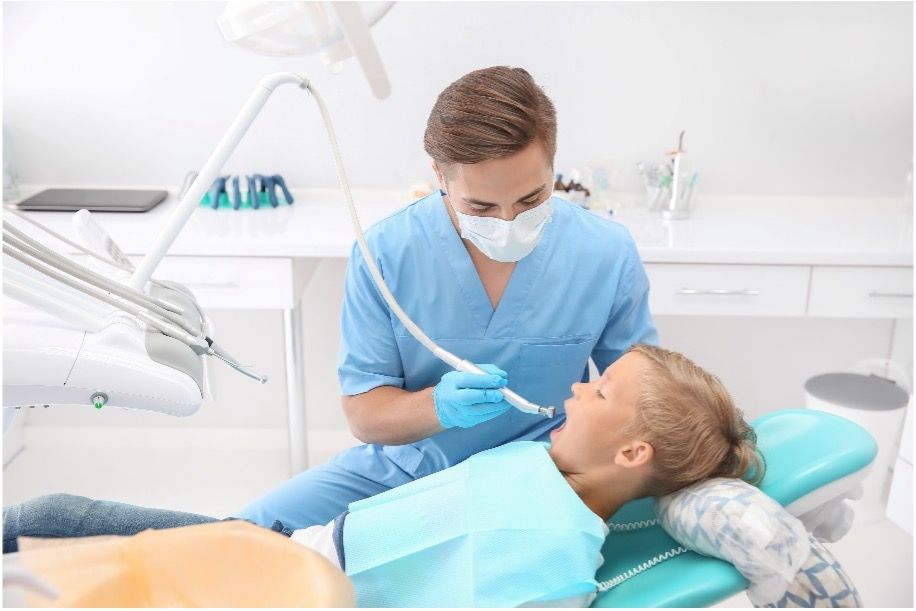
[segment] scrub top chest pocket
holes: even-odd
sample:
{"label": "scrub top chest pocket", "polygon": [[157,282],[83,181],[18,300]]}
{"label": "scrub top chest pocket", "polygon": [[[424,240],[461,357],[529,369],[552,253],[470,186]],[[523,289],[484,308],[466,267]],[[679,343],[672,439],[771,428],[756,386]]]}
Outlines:
{"label": "scrub top chest pocket", "polygon": [[[563,402],[570,396],[569,388],[573,383],[581,381],[586,370],[589,357],[597,339],[596,337],[580,337],[561,338],[522,345],[520,351],[519,368],[525,383],[516,389],[523,397],[540,405],[551,405],[562,411]],[[513,382],[510,376],[510,387]]]}

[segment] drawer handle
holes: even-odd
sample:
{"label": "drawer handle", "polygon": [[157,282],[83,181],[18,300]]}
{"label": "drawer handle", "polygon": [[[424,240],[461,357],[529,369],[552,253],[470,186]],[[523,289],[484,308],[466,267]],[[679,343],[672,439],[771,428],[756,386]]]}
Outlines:
{"label": "drawer handle", "polygon": [[869,297],[876,297],[907,298],[913,298],[913,293],[890,293],[873,291],[869,293]]}
{"label": "drawer handle", "polygon": [[740,289],[742,290],[726,289],[708,289],[710,290],[683,288],[675,292],[676,294],[683,295],[737,295],[756,296],[760,294],[760,292],[756,290]]}
{"label": "drawer handle", "polygon": [[190,288],[224,289],[238,288],[238,283],[231,281],[226,281],[224,282],[192,282],[182,283],[186,286]]}

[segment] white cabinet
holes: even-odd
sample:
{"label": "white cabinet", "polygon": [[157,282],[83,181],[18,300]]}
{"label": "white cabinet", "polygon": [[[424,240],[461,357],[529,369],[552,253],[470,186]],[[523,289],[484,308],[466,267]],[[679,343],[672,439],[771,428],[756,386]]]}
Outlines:
{"label": "white cabinet", "polygon": [[197,300],[203,308],[232,309],[291,309],[293,305],[292,261],[288,258],[260,257],[200,257],[166,256],[156,269],[156,276],[183,284],[193,292]]}
{"label": "white cabinet", "polygon": [[647,263],[645,267],[650,281],[650,311],[655,314],[766,316],[804,316],[810,269],[806,266],[732,265],[680,264]]}
{"label": "white cabinet", "polygon": [[812,271],[810,300],[808,310],[808,316],[860,318],[913,318],[913,267],[903,267],[815,266]]}
{"label": "white cabinet", "polygon": [[[179,256],[165,256],[158,265],[153,276],[157,280],[178,282],[191,290],[200,306],[205,309],[292,309],[294,304],[293,294],[292,259],[283,257]],[[110,274],[110,268],[84,255],[72,255],[73,258],[99,273]],[[137,266],[143,258],[138,256],[130,256],[130,260]]]}

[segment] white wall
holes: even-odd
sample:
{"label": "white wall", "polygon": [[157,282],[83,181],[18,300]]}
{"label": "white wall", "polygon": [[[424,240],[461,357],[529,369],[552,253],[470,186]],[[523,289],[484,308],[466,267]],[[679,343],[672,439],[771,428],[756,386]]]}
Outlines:
{"label": "white wall", "polygon": [[[89,185],[177,185],[185,173],[201,165],[262,74],[284,70],[300,72],[318,84],[333,113],[354,186],[400,188],[432,175],[421,143],[426,118],[440,89],[471,69],[498,64],[526,66],[557,104],[560,129],[557,171],[600,159],[622,167],[615,187],[633,193],[641,187],[633,163],[657,158],[674,145],[680,129],[687,129],[686,145],[702,174],[698,189],[708,193],[898,196],[912,158],[913,116],[912,4],[908,2],[679,2],[675,3],[575,2],[401,2],[373,30],[394,86],[389,100],[375,101],[352,59],[339,77],[328,74],[317,57],[264,58],[223,43],[215,23],[223,2],[4,2],[3,115],[22,183]],[[337,184],[314,102],[291,87],[277,92],[229,164],[229,172],[280,172],[296,187],[332,187]]]}

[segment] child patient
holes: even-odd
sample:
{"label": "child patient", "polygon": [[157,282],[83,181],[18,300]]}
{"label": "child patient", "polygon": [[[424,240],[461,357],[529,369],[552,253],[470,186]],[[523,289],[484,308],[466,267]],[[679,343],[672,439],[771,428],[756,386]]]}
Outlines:
{"label": "child patient", "polygon": [[[639,343],[632,347],[594,382],[573,384],[571,397],[565,402],[566,421],[551,433],[549,444],[521,440],[482,452],[457,465],[351,505],[348,511],[328,524],[290,532],[292,540],[316,550],[345,571],[354,583],[358,606],[587,606],[594,600],[594,576],[603,561],[600,552],[610,518],[628,501],[650,496],[662,496],[708,477],[739,477],[757,484],[764,474],[750,428],[720,381],[679,353]],[[83,536],[108,532],[121,533],[128,515],[136,530],[181,526],[215,520],[201,516],[94,501],[69,495],[52,495],[3,509],[4,552],[16,550],[16,536]]]}

